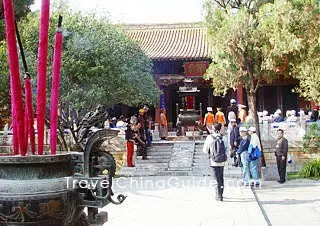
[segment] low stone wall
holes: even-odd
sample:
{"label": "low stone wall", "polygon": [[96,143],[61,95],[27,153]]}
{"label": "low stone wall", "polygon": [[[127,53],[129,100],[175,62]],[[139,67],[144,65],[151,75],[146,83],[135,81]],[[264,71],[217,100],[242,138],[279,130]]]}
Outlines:
{"label": "low stone wall", "polygon": [[[320,157],[320,148],[310,148],[306,151],[304,151],[303,152],[301,143],[296,146],[295,146],[289,144],[289,154],[290,154],[292,158],[292,162],[291,164],[287,164],[287,171],[290,172],[297,172],[300,170],[304,163],[308,161],[317,157]],[[264,153],[266,163],[267,167],[269,165],[276,165],[275,148],[276,142],[262,142]]]}

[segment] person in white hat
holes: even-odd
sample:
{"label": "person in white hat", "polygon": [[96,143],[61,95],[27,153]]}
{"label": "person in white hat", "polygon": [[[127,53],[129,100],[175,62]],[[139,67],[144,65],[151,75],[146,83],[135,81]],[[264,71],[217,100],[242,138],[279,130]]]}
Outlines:
{"label": "person in white hat", "polygon": [[274,112],[274,117],[273,121],[276,122],[283,122],[284,120],[284,119],[281,115],[282,113],[280,109],[277,109],[275,113]]}
{"label": "person in white hat", "polygon": [[[250,172],[254,181],[254,183],[256,186],[260,184],[259,177],[259,163],[261,151],[261,145],[260,140],[257,134],[256,133],[256,128],[254,127],[250,127],[249,130],[250,137],[249,152],[249,158]],[[254,152],[256,153],[251,153]]]}
{"label": "person in white hat", "polygon": [[238,117],[241,123],[245,123],[246,121],[247,112],[246,111],[246,106],[241,104],[238,105],[239,109],[239,112]]}
{"label": "person in white hat", "polygon": [[243,185],[245,186],[249,186],[250,173],[249,172],[248,154],[248,150],[250,142],[250,140],[247,134],[247,128],[245,127],[241,127],[239,128],[241,139],[240,144],[237,153],[240,157],[242,165],[243,181]]}
{"label": "person in white hat", "polygon": [[299,120],[299,119],[296,115],[296,111],[295,110],[291,110],[290,112],[289,110],[290,114],[288,114],[289,116],[286,121],[289,122],[298,122]]}
{"label": "person in white hat", "polygon": [[205,114],[204,123],[205,128],[206,126],[207,132],[208,134],[212,133],[213,129],[213,125],[215,121],[214,118],[213,110],[212,107],[207,107],[207,113]]}
{"label": "person in white hat", "polygon": [[237,119],[238,113],[238,109],[236,105],[236,101],[233,99],[231,99],[230,102],[230,106],[227,107],[227,114],[228,124],[229,124],[231,119]]}

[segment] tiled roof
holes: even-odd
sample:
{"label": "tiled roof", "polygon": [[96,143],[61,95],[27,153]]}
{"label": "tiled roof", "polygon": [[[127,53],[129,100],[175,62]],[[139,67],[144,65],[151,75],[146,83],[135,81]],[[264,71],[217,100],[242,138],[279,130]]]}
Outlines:
{"label": "tiled roof", "polygon": [[144,52],[153,60],[175,60],[182,59],[180,60],[197,59],[209,59],[209,47],[207,37],[206,28],[202,25],[198,23],[192,23],[190,24],[178,24],[144,25],[126,25],[124,29],[129,38],[136,40]]}

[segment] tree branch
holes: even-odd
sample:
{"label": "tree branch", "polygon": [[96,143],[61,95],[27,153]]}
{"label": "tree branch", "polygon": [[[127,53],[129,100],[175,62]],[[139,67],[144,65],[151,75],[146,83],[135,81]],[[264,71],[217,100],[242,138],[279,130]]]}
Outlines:
{"label": "tree branch", "polygon": [[258,90],[260,86],[261,80],[258,80],[258,81],[254,90],[254,92],[255,94]]}

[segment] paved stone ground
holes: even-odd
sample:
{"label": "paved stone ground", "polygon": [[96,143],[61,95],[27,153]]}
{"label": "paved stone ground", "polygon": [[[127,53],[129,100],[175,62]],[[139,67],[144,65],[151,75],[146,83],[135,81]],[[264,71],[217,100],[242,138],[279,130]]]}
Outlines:
{"label": "paved stone ground", "polygon": [[282,185],[280,185],[274,182],[264,182],[263,187],[255,191],[261,204],[272,225],[277,226],[287,225],[294,226],[301,226],[305,225],[312,226],[320,226],[320,181],[304,180],[291,180]]}
{"label": "paved stone ground", "polygon": [[254,194],[250,188],[244,188],[237,185],[239,181],[235,179],[229,179],[225,178],[225,198],[224,202],[217,202],[214,198],[214,190],[213,186],[214,182],[211,177],[145,177],[143,178],[119,178],[114,185],[114,190],[118,193],[122,193],[128,196],[124,203],[120,206],[108,205],[104,210],[109,212],[109,221],[104,225],[109,226],[210,226],[262,226],[266,225],[273,226],[299,226],[303,225],[314,226],[320,226],[320,181],[302,180],[293,180],[281,185],[275,182],[264,182],[262,188],[255,189],[258,199],[256,199]]}
{"label": "paved stone ground", "polygon": [[[225,198],[224,202],[216,202],[213,187],[214,182],[211,177],[147,177],[143,178],[120,178],[115,184],[114,191],[121,192],[129,196],[121,206],[109,205],[104,209],[109,212],[109,221],[104,225],[113,226],[123,226],[127,225],[132,226],[201,226],[224,225],[247,226],[252,225],[263,226],[267,224],[250,188],[243,188],[237,187],[238,180],[232,179],[225,179],[226,186],[225,191]],[[134,186],[130,188],[132,182]],[[142,186],[147,185],[148,187]]]}

